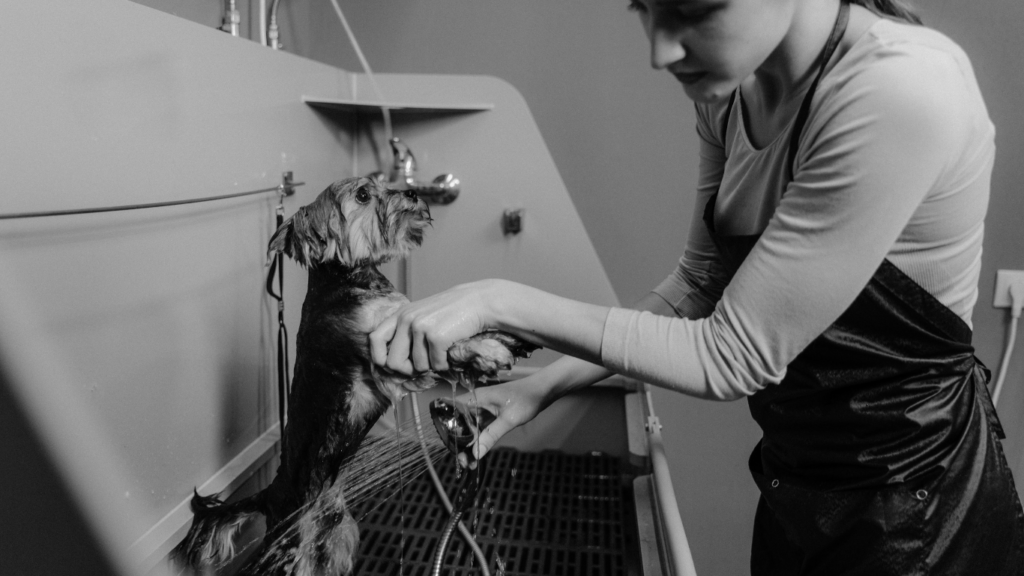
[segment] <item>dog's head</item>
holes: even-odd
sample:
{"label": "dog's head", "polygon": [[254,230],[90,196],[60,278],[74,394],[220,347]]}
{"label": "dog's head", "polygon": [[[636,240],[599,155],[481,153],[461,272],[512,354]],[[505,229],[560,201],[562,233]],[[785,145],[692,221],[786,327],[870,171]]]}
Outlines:
{"label": "dog's head", "polygon": [[301,208],[281,225],[271,238],[268,249],[270,256],[282,252],[303,266],[310,267],[333,261],[349,266],[358,266],[382,263],[407,253],[421,244],[424,229],[431,221],[428,205],[412,191],[388,189],[382,176],[352,178],[339,181],[328,187],[311,203]]}

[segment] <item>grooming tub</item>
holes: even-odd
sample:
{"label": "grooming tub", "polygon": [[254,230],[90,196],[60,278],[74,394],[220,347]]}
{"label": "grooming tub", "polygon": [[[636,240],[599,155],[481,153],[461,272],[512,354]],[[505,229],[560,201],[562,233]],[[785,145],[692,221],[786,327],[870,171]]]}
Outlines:
{"label": "grooming tub", "polygon": [[[264,190],[268,195],[149,210],[0,221],[0,453],[6,467],[0,485],[6,501],[0,513],[3,573],[170,574],[163,559],[189,527],[191,490],[238,496],[271,480],[280,432],[275,416],[277,305],[263,293],[267,244],[279,201],[288,216],[334,180],[382,169],[380,102],[369,102],[366,76],[272,50],[131,2],[38,0],[9,6],[0,48],[35,56],[0,61],[0,73],[15,89],[5,95],[0,122],[19,138],[4,154],[6,191],[0,214],[145,204]],[[456,202],[433,208],[434,225],[411,261],[385,271],[414,299],[478,278],[502,277],[575,299],[613,307],[619,303],[524,99],[511,85],[494,77],[381,74],[377,78],[398,135],[416,154],[421,181],[441,172],[455,174],[463,188]],[[489,468],[475,516],[477,536],[492,565],[501,557],[505,574],[693,574],[658,429],[644,385],[615,378],[559,400],[533,422],[510,433],[487,459]],[[446,515],[422,477],[405,491],[405,573],[419,572]],[[359,574],[386,574],[395,567],[394,498],[367,512]],[[288,262],[285,272],[285,320],[293,339],[305,290],[305,272]],[[465,546],[456,538],[448,559],[449,574],[473,574]],[[555,358],[543,350],[511,373],[514,378]],[[283,199],[273,193],[285,173],[293,173],[297,194]],[[433,395],[451,394],[443,385],[418,397],[424,408]],[[442,462],[441,475],[450,482],[455,467]]]}

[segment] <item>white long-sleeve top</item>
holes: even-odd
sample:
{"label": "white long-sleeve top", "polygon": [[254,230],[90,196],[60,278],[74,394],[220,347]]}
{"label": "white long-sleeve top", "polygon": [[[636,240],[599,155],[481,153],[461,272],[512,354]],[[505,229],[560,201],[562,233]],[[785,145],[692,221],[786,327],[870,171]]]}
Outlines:
{"label": "white long-sleeve top", "polygon": [[[792,124],[763,149],[752,146],[744,124],[741,95],[733,106],[724,135],[726,103],[697,106],[697,131],[701,140],[700,174],[688,243],[676,270],[654,290],[683,318],[673,318],[623,309],[612,309],[605,320],[601,356],[606,367],[623,374],[700,397],[724,400],[740,398],[783,380],[788,364],[848,308],[886,258],[970,325],[980,271],[983,231],[995,151],[994,131],[967,56],[952,40],[931,29],[880,19],[826,72],[816,91],[795,159],[793,181],[786,183],[786,162]],[[761,235],[758,242],[730,281],[702,219],[705,203],[718,190],[714,224],[719,235]]]}

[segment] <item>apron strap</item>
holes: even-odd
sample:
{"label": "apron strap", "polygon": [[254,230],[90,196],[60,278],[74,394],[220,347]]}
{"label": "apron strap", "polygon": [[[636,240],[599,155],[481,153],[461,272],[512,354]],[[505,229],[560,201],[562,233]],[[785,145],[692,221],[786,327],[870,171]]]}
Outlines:
{"label": "apron strap", "polygon": [[850,7],[846,0],[841,0],[839,12],[830,36],[822,52],[818,73],[807,92],[796,118],[789,145],[787,168],[787,181],[792,182],[795,172],[794,167],[799,140],[809,116],[813,97],[827,66],[845,33],[849,19]]}
{"label": "apron strap", "polygon": [[978,396],[989,424],[999,439],[1002,440],[1006,438],[1005,432],[1000,421],[989,389],[988,384],[991,379],[991,371],[975,355],[973,369],[970,375],[974,382],[977,396]]}
{"label": "apron strap", "polygon": [[[794,123],[793,131],[790,138],[787,162],[787,182],[792,181],[795,173],[794,166],[799,140],[809,116],[811,104],[818,85],[847,28],[850,8],[847,0],[840,0],[840,9],[829,38],[822,50],[818,72],[802,102]],[[728,160],[727,132],[730,118],[740,89],[738,86],[730,95],[723,119],[721,132],[724,151]],[[717,191],[705,207],[704,220],[714,234],[713,213]]]}

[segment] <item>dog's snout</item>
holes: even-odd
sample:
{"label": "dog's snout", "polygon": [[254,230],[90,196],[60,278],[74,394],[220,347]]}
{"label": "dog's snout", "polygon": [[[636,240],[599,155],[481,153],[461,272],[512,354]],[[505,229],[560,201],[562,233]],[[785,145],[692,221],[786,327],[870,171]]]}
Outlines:
{"label": "dog's snout", "polygon": [[416,192],[412,189],[407,189],[402,193],[406,198],[414,202],[418,201],[418,196]]}

